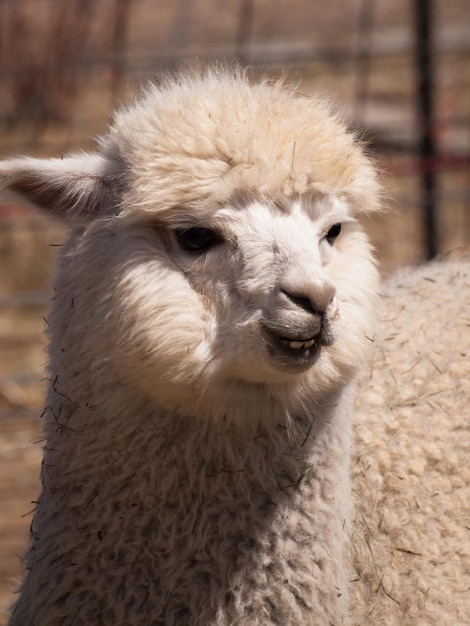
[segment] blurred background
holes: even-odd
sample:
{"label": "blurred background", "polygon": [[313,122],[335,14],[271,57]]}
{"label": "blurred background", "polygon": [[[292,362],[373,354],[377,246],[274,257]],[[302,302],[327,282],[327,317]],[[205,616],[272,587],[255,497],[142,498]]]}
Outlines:
{"label": "blurred background", "polygon": [[[470,1],[463,0],[0,0],[0,158],[18,154],[48,157],[79,149],[95,149],[93,137],[105,133],[112,108],[128,102],[148,80],[158,81],[163,73],[220,60],[249,66],[253,74],[283,75],[305,93],[321,92],[330,96],[351,125],[368,140],[370,151],[382,172],[388,211],[364,223],[376,247],[384,276],[400,265],[416,263],[470,244]],[[62,225],[38,213],[19,198],[4,192],[0,197],[0,625],[6,622],[6,611],[21,572],[21,556],[37,495],[41,452],[39,419],[44,391],[44,336],[55,256],[67,233]]]}

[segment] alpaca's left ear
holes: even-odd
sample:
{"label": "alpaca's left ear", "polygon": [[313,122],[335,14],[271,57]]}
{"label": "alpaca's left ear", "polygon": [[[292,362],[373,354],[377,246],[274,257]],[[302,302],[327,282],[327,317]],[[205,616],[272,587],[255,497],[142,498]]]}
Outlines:
{"label": "alpaca's left ear", "polygon": [[19,193],[42,209],[47,211],[72,223],[80,223],[87,222],[97,217],[114,214],[118,209],[119,192],[123,184],[123,167],[121,163],[99,154],[82,154],[58,159],[18,158],[0,162],[0,188],[8,188]]}

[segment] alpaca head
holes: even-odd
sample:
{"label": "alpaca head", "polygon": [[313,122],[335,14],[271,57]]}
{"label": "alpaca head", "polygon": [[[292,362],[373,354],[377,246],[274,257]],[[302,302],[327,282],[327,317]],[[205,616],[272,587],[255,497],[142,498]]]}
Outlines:
{"label": "alpaca head", "polygon": [[233,413],[233,404],[243,396],[254,411],[261,393],[289,410],[329,392],[352,377],[367,348],[377,275],[368,243],[357,221],[357,214],[378,208],[378,187],[373,168],[353,137],[323,102],[298,94],[279,84],[251,84],[243,75],[212,71],[201,77],[184,78],[148,90],[138,103],[118,113],[108,135],[101,142],[101,153],[54,160],[16,159],[0,165],[0,182],[30,197],[35,203],[65,217],[72,225],[72,236],[64,252],[56,288],[52,327],[51,366],[71,381],[80,367],[92,380],[129,386],[159,406],[204,414],[223,415]]}

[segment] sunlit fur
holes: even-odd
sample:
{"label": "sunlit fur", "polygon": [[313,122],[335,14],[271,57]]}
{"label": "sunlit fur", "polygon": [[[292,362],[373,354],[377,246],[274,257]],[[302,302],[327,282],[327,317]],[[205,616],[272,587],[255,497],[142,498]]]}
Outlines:
{"label": "sunlit fur", "polygon": [[470,624],[470,439],[469,435],[470,411],[470,252],[456,251],[452,255],[415,267],[400,269],[383,287],[383,297],[379,311],[381,322],[370,367],[364,371],[356,404],[356,454],[353,465],[353,491],[356,511],[353,536],[354,572],[352,586],[353,626],[461,626]]}
{"label": "sunlit fur", "polygon": [[[250,83],[242,73],[212,70],[201,76],[185,77],[150,88],[136,104],[118,113],[98,155],[77,155],[58,160],[14,159],[0,166],[1,181],[71,222],[72,235],[62,254],[49,323],[51,337],[43,483],[26,560],[28,572],[10,622],[12,626],[67,624],[144,624],[202,626],[339,625],[347,622],[347,543],[350,530],[349,479],[353,383],[373,335],[377,274],[368,242],[356,219],[358,214],[379,208],[379,192],[374,170],[359,144],[322,100],[301,95],[282,84]],[[318,346],[302,358],[284,354],[266,331],[266,326],[291,339],[303,337],[321,319],[323,333]],[[189,253],[180,247],[175,231],[196,226],[212,229],[220,242],[202,253]],[[326,234],[338,222],[343,226],[334,242]],[[313,302],[321,317],[297,303]]]}

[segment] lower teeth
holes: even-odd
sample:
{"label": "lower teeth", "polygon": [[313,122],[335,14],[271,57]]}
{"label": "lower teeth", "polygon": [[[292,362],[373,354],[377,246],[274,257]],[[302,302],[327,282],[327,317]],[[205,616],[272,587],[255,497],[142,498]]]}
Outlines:
{"label": "lower teeth", "polygon": [[314,338],[310,340],[304,342],[302,341],[290,341],[282,340],[292,349],[298,350],[303,349],[307,349],[315,345],[316,342]]}

